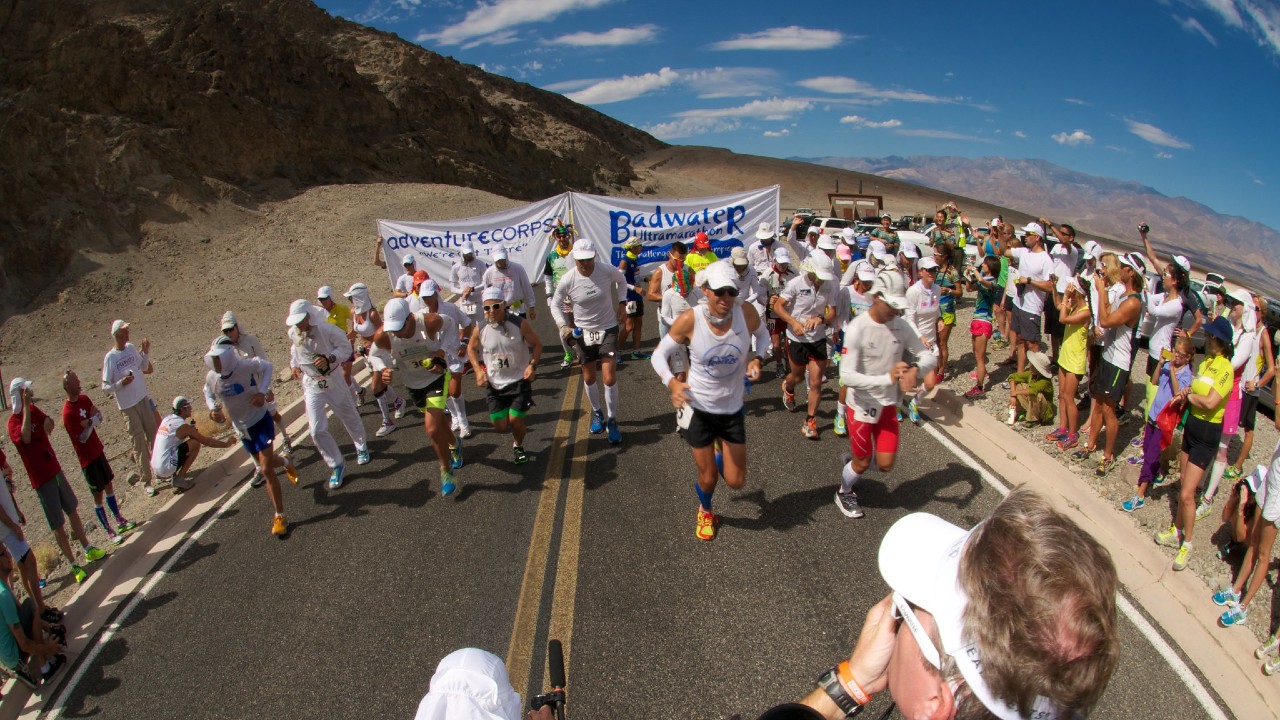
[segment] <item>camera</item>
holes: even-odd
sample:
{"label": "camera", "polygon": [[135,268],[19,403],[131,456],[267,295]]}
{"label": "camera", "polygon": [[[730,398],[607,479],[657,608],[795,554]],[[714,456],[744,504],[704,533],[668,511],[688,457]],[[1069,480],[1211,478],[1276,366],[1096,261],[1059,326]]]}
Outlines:
{"label": "camera", "polygon": [[1146,223],[1144,222],[1138,225],[1138,232],[1145,234],[1150,232],[1150,226]]}

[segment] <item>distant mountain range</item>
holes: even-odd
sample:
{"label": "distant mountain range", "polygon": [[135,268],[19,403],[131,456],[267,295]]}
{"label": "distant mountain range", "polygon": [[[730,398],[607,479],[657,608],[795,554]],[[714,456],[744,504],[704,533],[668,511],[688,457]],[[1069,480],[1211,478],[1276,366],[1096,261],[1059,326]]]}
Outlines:
{"label": "distant mountain range", "polygon": [[1145,219],[1152,227],[1151,237],[1158,252],[1173,250],[1188,256],[1199,269],[1215,268],[1236,281],[1275,296],[1280,289],[1280,232],[1246,218],[1221,214],[1204,205],[1184,197],[1171,198],[1139,183],[1084,174],[1040,160],[995,157],[969,158],[942,156],[889,157],[881,158],[818,157],[792,159],[896,179],[962,195],[1074,225],[1079,231],[1126,243],[1138,243],[1136,224]]}

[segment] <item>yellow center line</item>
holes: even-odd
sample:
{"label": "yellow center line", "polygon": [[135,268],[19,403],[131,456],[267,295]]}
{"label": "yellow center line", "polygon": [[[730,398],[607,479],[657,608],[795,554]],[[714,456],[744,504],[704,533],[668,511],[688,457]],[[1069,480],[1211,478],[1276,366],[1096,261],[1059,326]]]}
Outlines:
{"label": "yellow center line", "polygon": [[[570,659],[579,564],[579,555],[585,483],[585,475],[588,428],[586,422],[579,422],[574,443],[559,549],[548,639],[559,639],[562,644],[566,678],[569,674],[571,665]],[[551,687],[549,676],[544,672],[544,687]]]}
{"label": "yellow center line", "polygon": [[561,483],[560,479],[569,438],[569,427],[577,410],[583,390],[582,382],[570,382],[576,390],[565,393],[552,442],[552,453],[548,464],[534,521],[528,554],[515,614],[512,633],[506,660],[508,674],[513,686],[523,693],[529,686],[534,638],[536,631]]}

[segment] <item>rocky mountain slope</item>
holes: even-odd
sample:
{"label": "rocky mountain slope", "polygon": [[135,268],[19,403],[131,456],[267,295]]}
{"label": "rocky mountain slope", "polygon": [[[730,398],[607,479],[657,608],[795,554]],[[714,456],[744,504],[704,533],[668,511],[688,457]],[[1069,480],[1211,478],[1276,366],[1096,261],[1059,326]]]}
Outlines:
{"label": "rocky mountain slope", "polygon": [[478,188],[514,198],[538,198],[570,189],[603,192],[628,185],[635,177],[629,158],[665,146],[645,133],[555,95],[457,62],[381,32],[332,17],[306,0],[66,0],[56,3],[15,2],[0,11],[0,156],[5,158],[0,185],[0,318],[67,284],[58,280],[92,270],[95,251],[115,252],[136,244],[148,226],[192,219],[226,200],[247,208],[322,184],[382,181],[434,182]]}
{"label": "rocky mountain slope", "polygon": [[1079,173],[1044,161],[996,157],[972,158],[926,156],[896,157],[881,158],[823,157],[804,160],[834,167],[865,172],[986,199],[990,202],[1068,221],[1090,233],[1130,242],[1138,240],[1134,227],[1143,218],[1153,226],[1152,238],[1158,242],[1183,248],[1200,267],[1215,267],[1246,283],[1275,293],[1280,275],[1280,233],[1270,227],[1236,216],[1224,215],[1185,197],[1170,198],[1142,184]]}

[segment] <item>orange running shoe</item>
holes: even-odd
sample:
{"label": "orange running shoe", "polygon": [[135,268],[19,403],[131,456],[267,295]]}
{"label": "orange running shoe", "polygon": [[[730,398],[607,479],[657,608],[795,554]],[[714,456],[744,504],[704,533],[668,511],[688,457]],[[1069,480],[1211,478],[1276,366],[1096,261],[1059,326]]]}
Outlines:
{"label": "orange running shoe", "polygon": [[699,507],[697,515],[697,521],[695,534],[700,540],[710,541],[714,539],[716,535],[716,526],[718,519],[714,514]]}

